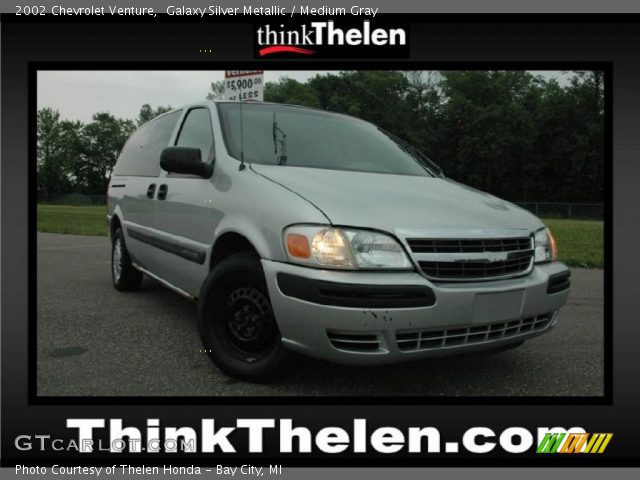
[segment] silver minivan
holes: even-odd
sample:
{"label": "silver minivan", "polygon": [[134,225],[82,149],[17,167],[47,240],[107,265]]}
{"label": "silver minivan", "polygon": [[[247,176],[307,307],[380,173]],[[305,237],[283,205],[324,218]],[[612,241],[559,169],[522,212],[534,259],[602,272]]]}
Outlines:
{"label": "silver minivan", "polygon": [[137,290],[145,274],[198,303],[198,325],[204,348],[215,364],[228,375],[259,382],[282,372],[292,351],[345,364],[375,365],[474,350],[510,348],[551,329],[569,294],[570,272],[557,258],[557,248],[551,233],[536,216],[512,204],[446,178],[439,167],[411,145],[366,121],[322,110],[281,104],[204,101],[165,113],[139,128],[127,141],[115,166],[108,189],[108,219],[112,250],[112,279],[117,290]]}

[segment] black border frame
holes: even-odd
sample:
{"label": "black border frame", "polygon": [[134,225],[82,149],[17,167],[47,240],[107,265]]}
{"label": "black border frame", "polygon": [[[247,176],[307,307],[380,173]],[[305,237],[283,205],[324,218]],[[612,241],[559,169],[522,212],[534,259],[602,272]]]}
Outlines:
{"label": "black border frame", "polygon": [[[613,405],[613,250],[613,61],[589,62],[580,61],[562,62],[495,61],[479,62],[433,62],[402,60],[367,61],[321,60],[306,60],[286,61],[274,59],[232,62],[222,61],[192,62],[130,62],[98,61],[28,62],[28,154],[29,160],[28,225],[28,299],[28,405],[532,405]],[[409,396],[331,397],[300,396],[282,397],[260,396],[227,396],[223,397],[175,396],[158,397],[154,396],[37,396],[37,387],[37,249],[36,226],[37,221],[36,180],[37,71],[42,70],[204,70],[255,69],[257,65],[262,70],[340,70],[346,67],[351,70],[597,70],[604,71],[604,146],[605,150],[604,209],[604,396],[559,397],[549,396],[513,396],[425,397]],[[477,15],[466,19],[454,14],[455,21],[477,21]],[[560,15],[558,21],[571,20]],[[618,17],[617,21],[632,21]],[[537,21],[526,16],[526,21]]]}

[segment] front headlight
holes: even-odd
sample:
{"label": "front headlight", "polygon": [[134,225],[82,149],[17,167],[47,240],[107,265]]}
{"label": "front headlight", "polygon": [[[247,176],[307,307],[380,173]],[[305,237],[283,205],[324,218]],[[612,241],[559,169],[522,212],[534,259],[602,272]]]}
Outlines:
{"label": "front headlight", "polygon": [[542,228],[535,233],[534,241],[535,247],[535,262],[540,263],[556,261],[557,259],[557,247],[556,242],[549,229],[547,228]]}
{"label": "front headlight", "polygon": [[319,267],[350,269],[412,269],[413,267],[400,244],[391,236],[383,233],[365,230],[324,226],[299,225],[288,227],[284,232],[285,249],[291,262]]}

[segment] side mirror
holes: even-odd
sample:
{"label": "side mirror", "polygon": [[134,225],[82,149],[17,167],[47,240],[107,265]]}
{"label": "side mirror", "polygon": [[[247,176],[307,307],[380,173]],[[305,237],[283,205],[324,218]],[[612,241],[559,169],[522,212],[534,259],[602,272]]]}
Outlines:
{"label": "side mirror", "polygon": [[201,162],[201,152],[199,148],[183,147],[167,147],[161,152],[160,161],[160,165],[162,169],[172,173],[195,175],[204,178],[211,178],[213,171],[213,165]]}

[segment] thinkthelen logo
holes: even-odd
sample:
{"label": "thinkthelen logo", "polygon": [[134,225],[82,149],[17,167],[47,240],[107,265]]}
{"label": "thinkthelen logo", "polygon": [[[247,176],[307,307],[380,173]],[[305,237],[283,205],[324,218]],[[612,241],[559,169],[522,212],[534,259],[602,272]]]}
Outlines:
{"label": "thinkthelen logo", "polygon": [[357,418],[340,426],[333,424],[312,428],[299,423],[294,424],[292,418],[237,418],[234,422],[222,423],[213,418],[202,418],[198,425],[165,425],[157,418],[146,418],[146,425],[125,425],[123,418],[68,418],[65,426],[73,431],[74,435],[57,438],[49,434],[27,432],[14,437],[14,448],[19,451],[64,452],[87,454],[104,452],[149,455],[158,453],[205,454],[264,453],[267,442],[281,453],[311,453],[340,454],[345,452],[394,454],[402,451],[412,454],[456,454],[464,452],[478,455],[503,452],[516,455],[534,452],[541,454],[570,453],[586,453],[603,454],[614,434],[608,433],[588,433],[581,427],[538,427],[537,432],[525,427],[513,426],[497,430],[484,426],[469,427],[456,437],[444,438],[437,427],[426,425],[413,425],[400,428],[390,425],[369,425],[367,419]]}
{"label": "thinkthelen logo", "polygon": [[256,29],[256,57],[281,56],[292,56],[305,57],[312,56],[333,57],[384,57],[408,57],[408,29],[404,26],[393,26],[374,24],[371,20],[343,22],[339,24],[333,20],[325,20],[301,24],[283,23],[258,25]]}

